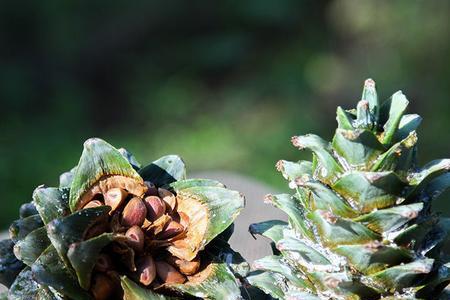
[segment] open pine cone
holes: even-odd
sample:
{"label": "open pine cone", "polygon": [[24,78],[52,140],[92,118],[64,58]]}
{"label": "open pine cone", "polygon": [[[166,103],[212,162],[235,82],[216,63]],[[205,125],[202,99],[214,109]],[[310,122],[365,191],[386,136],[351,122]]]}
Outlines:
{"label": "open pine cone", "polygon": [[78,166],[60,176],[60,187],[56,188],[40,186],[34,192],[32,202],[24,205],[21,210],[21,218],[12,224],[10,230],[11,239],[0,242],[0,281],[10,287],[8,298],[13,299],[144,299],[184,298],[240,299],[239,281],[235,277],[238,271],[246,272],[247,266],[240,256],[231,250],[227,243],[232,231],[232,223],[244,205],[242,194],[227,189],[218,181],[202,179],[185,179],[184,163],[178,156],[170,155],[161,158],[142,169],[130,153],[123,149],[117,149],[100,139],[94,138],[86,141]]}

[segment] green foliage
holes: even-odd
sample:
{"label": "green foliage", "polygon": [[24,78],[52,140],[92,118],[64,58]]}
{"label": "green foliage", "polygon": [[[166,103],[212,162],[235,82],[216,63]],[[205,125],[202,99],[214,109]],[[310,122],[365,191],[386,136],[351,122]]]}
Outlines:
{"label": "green foliage", "polygon": [[[103,136],[115,143],[125,143],[140,158],[155,159],[166,153],[178,153],[188,161],[192,170],[220,168],[240,171],[281,187],[283,182],[271,171],[277,158],[298,159],[294,150],[284,146],[287,136],[310,129],[321,134],[329,132],[334,124],[329,117],[337,102],[346,106],[355,98],[350,93],[361,79],[370,76],[384,79],[378,84],[389,93],[400,86],[418,100],[413,103],[428,121],[422,131],[421,147],[424,160],[449,153],[449,145],[439,139],[448,126],[449,67],[445,62],[450,54],[448,1],[363,1],[343,0],[321,1],[270,0],[226,1],[212,5],[209,1],[143,1],[108,3],[96,0],[87,4],[48,0],[23,4],[16,1],[3,1],[0,5],[0,65],[0,179],[4,201],[0,216],[0,226],[6,228],[20,204],[29,201],[33,187],[44,182],[54,186],[56,177],[64,170],[70,169],[80,150],[79,146],[88,136]],[[387,97],[387,93],[379,96],[381,101]]]}

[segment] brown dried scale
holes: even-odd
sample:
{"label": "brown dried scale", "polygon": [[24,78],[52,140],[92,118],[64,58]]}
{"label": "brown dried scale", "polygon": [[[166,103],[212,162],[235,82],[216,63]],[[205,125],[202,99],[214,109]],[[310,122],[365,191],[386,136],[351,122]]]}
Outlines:
{"label": "brown dried scale", "polygon": [[89,208],[93,208],[98,207],[104,205],[100,200],[93,200],[89,202],[82,208],[86,209]]}

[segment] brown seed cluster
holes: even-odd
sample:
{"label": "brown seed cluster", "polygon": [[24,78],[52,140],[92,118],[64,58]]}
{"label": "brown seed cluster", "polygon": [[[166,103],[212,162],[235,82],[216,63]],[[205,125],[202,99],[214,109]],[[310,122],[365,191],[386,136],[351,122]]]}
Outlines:
{"label": "brown seed cluster", "polygon": [[124,238],[115,241],[104,250],[99,257],[95,267],[91,287],[91,291],[95,299],[99,300],[106,299],[112,299],[120,294],[120,288],[119,274],[124,274],[146,287],[156,288],[166,283],[184,283],[190,275],[197,273],[200,267],[200,260],[197,256],[190,262],[172,255],[166,250],[168,246],[182,244],[182,239],[186,236],[186,232],[190,225],[189,217],[182,212],[177,211],[177,196],[169,190],[155,187],[151,182],[145,182],[148,188],[146,194],[142,197],[130,194],[126,190],[118,188],[112,188],[102,195],[97,195],[83,207],[86,208],[96,207],[104,205],[110,206],[111,210],[107,219],[97,224],[88,230],[86,238],[91,238],[105,232],[113,232]]}

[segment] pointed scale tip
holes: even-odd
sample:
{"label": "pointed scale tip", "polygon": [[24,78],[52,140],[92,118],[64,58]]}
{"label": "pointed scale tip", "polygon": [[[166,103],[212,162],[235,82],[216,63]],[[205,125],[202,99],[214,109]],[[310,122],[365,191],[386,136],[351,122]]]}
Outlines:
{"label": "pointed scale tip", "polygon": [[392,95],[394,96],[400,96],[407,97],[403,94],[402,90],[399,90]]}
{"label": "pointed scale tip", "polygon": [[363,99],[359,101],[357,105],[359,106],[357,107],[360,107],[366,110],[370,109],[369,108],[369,102],[367,100]]}
{"label": "pointed scale tip", "polygon": [[299,136],[294,136],[291,138],[291,142],[294,147],[296,147],[301,150],[305,148],[304,147],[301,142],[301,140]]}
{"label": "pointed scale tip", "polygon": [[365,80],[364,85],[365,88],[375,88],[375,84],[376,85],[374,80],[370,78],[369,78]]}
{"label": "pointed scale tip", "polygon": [[93,137],[94,138],[90,138],[85,141],[83,145],[85,149],[86,148],[90,148],[94,145],[102,142],[105,143],[106,143],[105,141],[99,138]]}
{"label": "pointed scale tip", "polygon": [[302,187],[306,185],[306,183],[310,181],[311,179],[309,175],[307,174],[305,174],[299,177],[295,178],[294,183],[295,181],[296,186],[302,186]]}
{"label": "pointed scale tip", "polygon": [[283,160],[279,160],[276,164],[275,166],[277,171],[279,172],[283,172],[284,170],[284,164]]}
{"label": "pointed scale tip", "polygon": [[328,276],[324,278],[324,282],[326,286],[333,289],[337,288],[342,281],[341,279],[333,276]]}
{"label": "pointed scale tip", "polygon": [[268,194],[264,196],[264,203],[269,204],[273,204],[273,196],[272,194]]}
{"label": "pointed scale tip", "polygon": [[258,262],[254,262],[252,265],[253,268],[257,270],[262,269],[264,269],[264,265]]}

